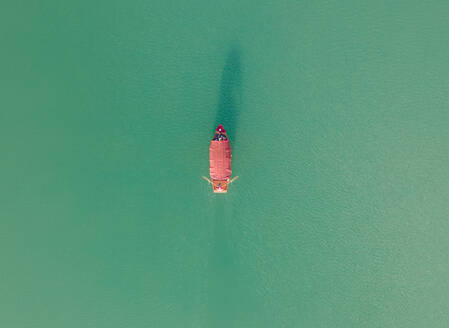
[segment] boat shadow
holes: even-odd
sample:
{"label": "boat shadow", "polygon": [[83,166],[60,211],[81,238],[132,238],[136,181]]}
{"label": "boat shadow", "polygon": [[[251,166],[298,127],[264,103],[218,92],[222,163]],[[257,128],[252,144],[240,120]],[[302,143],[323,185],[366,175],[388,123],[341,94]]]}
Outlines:
{"label": "boat shadow", "polygon": [[237,128],[241,106],[242,90],[242,77],[241,52],[238,46],[233,46],[228,53],[225,64],[223,68],[221,82],[220,84],[219,97],[214,128],[220,124],[222,124],[227,131],[232,140],[237,134]]}

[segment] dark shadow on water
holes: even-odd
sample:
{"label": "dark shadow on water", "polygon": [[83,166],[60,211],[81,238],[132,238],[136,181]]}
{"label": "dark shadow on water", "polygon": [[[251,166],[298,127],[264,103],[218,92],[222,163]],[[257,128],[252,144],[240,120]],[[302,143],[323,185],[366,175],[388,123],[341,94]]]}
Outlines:
{"label": "dark shadow on water", "polygon": [[233,46],[230,50],[227,56],[222,73],[221,84],[220,82],[219,98],[215,122],[214,129],[221,123],[227,131],[231,139],[235,138],[237,132],[237,128],[241,106],[241,101],[242,91],[241,87],[242,81],[241,52],[238,46]]}

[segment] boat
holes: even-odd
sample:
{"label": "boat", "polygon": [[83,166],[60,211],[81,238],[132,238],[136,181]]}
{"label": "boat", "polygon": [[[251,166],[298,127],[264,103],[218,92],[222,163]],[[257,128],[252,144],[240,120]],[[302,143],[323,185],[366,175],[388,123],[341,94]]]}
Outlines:
{"label": "boat", "polygon": [[209,150],[210,172],[210,179],[203,177],[206,180],[212,185],[214,193],[227,193],[228,185],[237,179],[238,177],[231,178],[231,163],[232,153],[229,139],[227,133],[221,123],[216,129],[210,144]]}

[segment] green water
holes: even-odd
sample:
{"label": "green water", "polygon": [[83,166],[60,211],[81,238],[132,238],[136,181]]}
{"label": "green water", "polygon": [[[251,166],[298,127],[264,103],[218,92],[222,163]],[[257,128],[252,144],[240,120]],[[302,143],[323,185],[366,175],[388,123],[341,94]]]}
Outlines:
{"label": "green water", "polygon": [[[222,2],[198,1],[1,1],[0,10],[0,327],[65,327],[449,327],[449,88],[448,1],[228,1]],[[201,176],[208,174],[208,145],[216,124],[223,123],[229,133],[233,150],[233,174],[240,176],[225,195],[215,195]]]}

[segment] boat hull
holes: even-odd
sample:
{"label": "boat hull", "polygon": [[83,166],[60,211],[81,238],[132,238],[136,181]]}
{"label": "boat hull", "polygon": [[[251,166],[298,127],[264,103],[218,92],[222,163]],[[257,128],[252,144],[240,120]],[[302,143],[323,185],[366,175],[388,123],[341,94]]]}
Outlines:
{"label": "boat hull", "polygon": [[231,177],[232,172],[231,165],[232,151],[229,140],[225,131],[221,124],[219,125],[210,144],[209,150],[210,170],[210,175],[214,192],[217,193],[226,193],[228,184]]}

